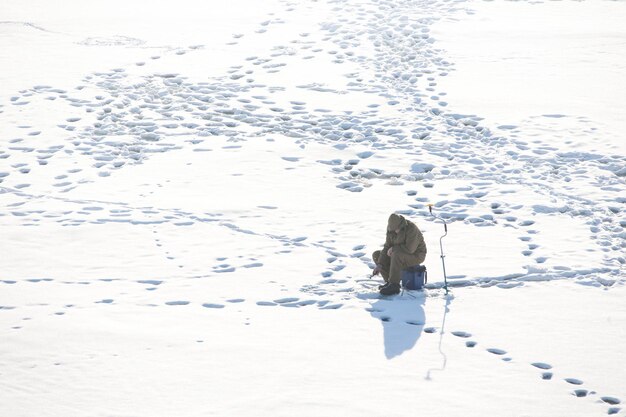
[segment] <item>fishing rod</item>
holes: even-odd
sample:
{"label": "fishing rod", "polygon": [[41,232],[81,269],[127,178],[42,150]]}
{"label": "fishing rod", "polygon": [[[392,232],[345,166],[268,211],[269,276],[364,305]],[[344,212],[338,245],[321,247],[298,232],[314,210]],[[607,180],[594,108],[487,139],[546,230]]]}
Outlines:
{"label": "fishing rod", "polygon": [[443,249],[442,241],[444,237],[446,237],[448,232],[447,225],[446,221],[441,217],[434,214],[432,210],[433,205],[428,203],[429,212],[434,218],[442,221],[444,226],[445,233],[440,237],[440,250],[443,269],[444,279],[444,289],[447,296],[449,292],[447,282],[447,278],[445,266],[445,257]]}

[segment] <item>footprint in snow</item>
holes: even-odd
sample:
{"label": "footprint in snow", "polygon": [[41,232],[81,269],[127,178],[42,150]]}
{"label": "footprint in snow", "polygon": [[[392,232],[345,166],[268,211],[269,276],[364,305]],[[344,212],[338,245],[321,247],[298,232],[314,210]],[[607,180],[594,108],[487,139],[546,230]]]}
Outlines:
{"label": "footprint in snow", "polygon": [[160,285],[163,281],[157,280],[138,280],[137,282],[141,284],[144,284],[156,286]]}
{"label": "footprint in snow", "polygon": [[617,405],[621,403],[621,400],[615,397],[611,397],[605,396],[606,397],[601,397],[601,400],[606,403],[612,405]]}
{"label": "footprint in snow", "polygon": [[325,310],[335,310],[340,308],[344,305],[341,303],[338,303],[334,304],[327,304],[321,307],[320,308],[320,309]]}
{"label": "footprint in snow", "polygon": [[213,268],[214,272],[219,273],[228,273],[233,272],[237,269],[236,268],[226,264],[224,265],[219,265]]}
{"label": "footprint in snow", "polygon": [[566,378],[565,381],[571,384],[576,385],[582,385],[583,383],[584,382],[580,380],[575,378]]}
{"label": "footprint in snow", "polygon": [[489,348],[486,350],[490,353],[501,356],[501,355],[505,355],[507,353],[505,350],[494,348]]}
{"label": "footprint in snow", "polygon": [[467,341],[466,343],[466,347],[471,348],[475,347],[477,344],[477,342],[473,341]]}
{"label": "footprint in snow", "polygon": [[205,303],[201,305],[206,308],[217,309],[221,309],[225,307],[225,306],[221,304],[209,303]]}
{"label": "footprint in snow", "polygon": [[302,300],[294,303],[294,306],[298,307],[302,307],[311,305],[316,304],[319,302],[315,300]]}
{"label": "footprint in snow", "polygon": [[179,306],[191,304],[190,303],[189,301],[169,301],[164,303],[169,306]]}
{"label": "footprint in snow", "polygon": [[454,331],[451,333],[455,336],[463,338],[468,338],[472,336],[471,334],[463,331]]}
{"label": "footprint in snow", "polygon": [[276,306],[277,304],[273,302],[265,301],[258,301],[256,304],[260,306]]}

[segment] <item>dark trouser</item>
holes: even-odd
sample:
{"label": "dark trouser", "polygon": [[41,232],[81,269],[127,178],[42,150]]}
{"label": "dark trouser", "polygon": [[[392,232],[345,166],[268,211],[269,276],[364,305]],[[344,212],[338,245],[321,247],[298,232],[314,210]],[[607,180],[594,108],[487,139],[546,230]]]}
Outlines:
{"label": "dark trouser", "polygon": [[372,259],[376,264],[381,266],[381,273],[385,282],[389,282],[399,284],[401,280],[401,271],[404,269],[421,264],[425,259],[426,253],[408,254],[404,253],[398,250],[393,252],[391,257],[379,250],[377,250],[372,255]]}

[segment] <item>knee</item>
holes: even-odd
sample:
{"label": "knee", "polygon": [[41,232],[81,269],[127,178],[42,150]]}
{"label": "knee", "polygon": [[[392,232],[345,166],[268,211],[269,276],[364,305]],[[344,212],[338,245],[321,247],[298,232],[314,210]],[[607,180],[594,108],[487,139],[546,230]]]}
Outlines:
{"label": "knee", "polygon": [[372,255],[372,259],[374,263],[378,264],[379,262],[381,251],[379,250],[375,251],[374,251]]}

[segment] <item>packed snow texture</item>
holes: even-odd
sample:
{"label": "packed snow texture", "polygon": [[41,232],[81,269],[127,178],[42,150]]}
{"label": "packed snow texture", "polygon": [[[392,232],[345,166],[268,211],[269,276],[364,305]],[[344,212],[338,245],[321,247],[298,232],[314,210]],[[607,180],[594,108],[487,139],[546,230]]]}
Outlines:
{"label": "packed snow texture", "polygon": [[[609,1],[489,2],[438,0],[322,0],[201,2],[89,1],[2,0],[0,23],[0,254],[0,416],[45,416],[368,415],[561,416],[624,415],[625,381],[626,145],[624,130],[626,3]],[[396,211],[418,224],[428,245],[426,290],[381,299],[370,255],[383,244],[387,216]],[[444,292],[443,259],[450,293]]]}

